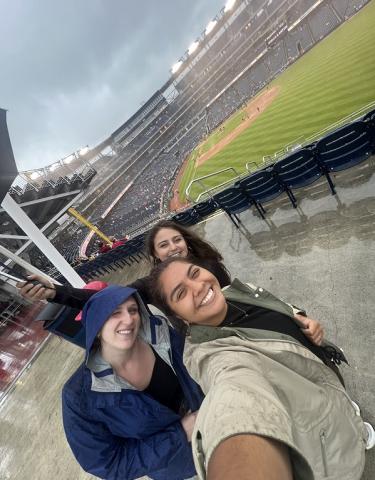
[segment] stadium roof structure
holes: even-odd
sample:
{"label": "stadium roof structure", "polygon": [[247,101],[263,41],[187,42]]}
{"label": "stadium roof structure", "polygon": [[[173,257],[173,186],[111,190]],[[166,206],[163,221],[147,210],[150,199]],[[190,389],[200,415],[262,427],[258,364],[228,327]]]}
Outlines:
{"label": "stadium roof structure", "polygon": [[7,111],[1,108],[0,109],[0,164],[1,168],[0,183],[0,202],[2,201],[7,193],[13,182],[18,174],[17,166],[15,161],[7,127],[6,116]]}
{"label": "stadium roof structure", "polygon": [[[20,230],[23,235],[12,234],[4,235],[0,233],[0,239],[28,240],[27,244],[33,242],[43,252],[62,274],[72,285],[80,287],[84,285],[83,280],[79,276],[39,229],[17,202],[8,192],[18,173],[9,136],[6,120],[6,110],[0,108],[0,188],[0,200],[2,208],[2,214],[0,218],[3,219],[1,226],[12,231],[12,222],[14,223],[13,227],[17,234]],[[7,248],[2,244],[0,247],[0,253],[4,256],[8,258],[7,263],[14,262],[20,265],[27,270],[36,273],[42,273],[19,256],[20,250],[13,252]],[[39,200],[33,199],[25,207],[29,206]],[[61,194],[63,197],[66,193],[71,194],[73,192],[66,192]],[[39,191],[36,187],[34,191]],[[46,213],[42,208],[43,214]]]}
{"label": "stadium roof structure", "polygon": [[[91,165],[73,164],[74,169],[66,170],[64,165],[58,165],[58,168],[51,173],[48,169],[43,169],[25,172],[20,172],[20,175],[9,190],[9,194],[12,198],[25,212],[32,221],[47,234],[57,226],[56,221],[63,215],[67,208],[78,202],[83,192],[88,186],[96,174],[96,170]],[[7,214],[4,209],[0,208],[0,235],[4,236],[8,233],[14,235],[21,235],[21,229]],[[3,198],[7,192],[5,188]]]}
{"label": "stadium roof structure", "polygon": [[[212,36],[227,22],[229,17],[235,12],[236,8],[244,8],[244,2],[236,2],[236,0],[228,0],[215,17],[209,21],[205,29],[188,48],[178,61],[173,64],[170,70],[172,77],[172,81],[181,74],[181,67],[188,67],[201,50],[212,40]],[[239,3],[235,9],[236,3]]]}

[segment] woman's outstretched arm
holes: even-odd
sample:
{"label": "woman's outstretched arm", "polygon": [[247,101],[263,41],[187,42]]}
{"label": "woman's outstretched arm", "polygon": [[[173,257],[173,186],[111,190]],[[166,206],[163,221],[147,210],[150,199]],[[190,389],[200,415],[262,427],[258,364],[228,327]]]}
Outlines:
{"label": "woman's outstretched arm", "polygon": [[207,476],[207,480],[293,480],[293,474],[289,456],[288,447],[279,442],[272,440],[268,438],[255,435],[237,435],[227,439],[220,443],[213,453],[208,463]]}

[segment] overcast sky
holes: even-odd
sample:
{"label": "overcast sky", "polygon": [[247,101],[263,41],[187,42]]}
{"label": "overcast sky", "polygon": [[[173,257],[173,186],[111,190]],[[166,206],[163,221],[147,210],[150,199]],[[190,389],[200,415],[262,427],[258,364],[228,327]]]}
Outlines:
{"label": "overcast sky", "polygon": [[107,137],[139,108],[141,104],[168,80],[170,66],[177,61],[225,3],[223,0],[0,0],[1,37],[0,46],[0,107],[8,109],[8,125],[14,152],[19,170],[38,168],[49,164],[88,144],[92,147]]}

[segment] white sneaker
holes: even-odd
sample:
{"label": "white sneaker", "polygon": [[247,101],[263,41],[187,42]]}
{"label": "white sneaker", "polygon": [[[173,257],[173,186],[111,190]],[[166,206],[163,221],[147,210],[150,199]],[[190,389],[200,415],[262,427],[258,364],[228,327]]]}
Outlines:
{"label": "white sneaker", "polygon": [[368,450],[372,449],[375,445],[375,432],[373,427],[370,423],[366,422],[364,422],[365,427],[367,431],[368,435],[365,449]]}

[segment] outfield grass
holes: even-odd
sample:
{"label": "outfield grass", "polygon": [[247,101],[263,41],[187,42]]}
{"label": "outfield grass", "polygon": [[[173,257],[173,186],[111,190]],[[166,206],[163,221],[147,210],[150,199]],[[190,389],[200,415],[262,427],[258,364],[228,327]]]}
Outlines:
{"label": "outfield grass", "polygon": [[222,127],[224,124],[225,128],[223,131],[219,126],[207,139],[203,144],[195,150],[201,155],[205,153],[209,150],[221,140],[227,136],[228,132],[232,131],[243,122],[244,111],[241,109],[233,114],[227,121],[222,124]]}
{"label": "outfield grass", "polygon": [[[193,151],[179,187],[180,199],[184,200],[185,190],[190,180],[231,166],[244,173],[246,163],[250,161],[259,163],[265,155],[271,155],[299,137],[307,138],[362,107],[375,99],[375,3],[373,0],[357,14],[337,29],[292,65],[269,85],[277,85],[280,89],[279,94],[268,108],[240,135],[218,153],[198,168],[194,169],[194,161],[199,151]],[[210,148],[222,138],[222,132],[214,132],[200,149],[202,154]],[[241,122],[242,112],[239,112],[225,123],[225,136]],[[224,175],[205,182],[207,185],[214,186],[226,180]],[[193,198],[200,192],[201,188],[197,186],[191,190]]]}

